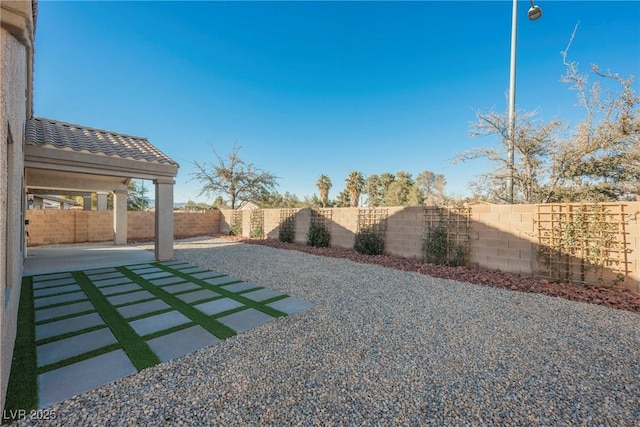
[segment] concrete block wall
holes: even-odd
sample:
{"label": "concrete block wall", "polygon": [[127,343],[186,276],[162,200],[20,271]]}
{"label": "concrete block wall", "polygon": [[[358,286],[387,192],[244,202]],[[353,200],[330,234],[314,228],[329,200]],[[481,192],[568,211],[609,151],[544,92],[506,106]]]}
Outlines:
{"label": "concrete block wall", "polygon": [[[113,211],[49,210],[27,210],[26,217],[29,221],[28,229],[29,235],[28,242],[29,246],[94,242],[105,242],[113,240]],[[174,212],[174,236],[178,238],[209,235],[219,233],[220,214],[217,210],[198,212]],[[155,212],[127,212],[127,237],[129,241],[144,240],[152,240],[155,235]]]}

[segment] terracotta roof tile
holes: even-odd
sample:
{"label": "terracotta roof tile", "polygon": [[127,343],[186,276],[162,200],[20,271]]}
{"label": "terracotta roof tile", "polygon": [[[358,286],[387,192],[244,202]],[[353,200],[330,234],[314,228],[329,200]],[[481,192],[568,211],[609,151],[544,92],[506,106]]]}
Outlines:
{"label": "terracotta roof tile", "polygon": [[69,149],[80,152],[87,152],[124,158],[177,165],[176,162],[152,145],[146,138],[127,135],[38,117],[33,117],[26,122],[25,139],[26,143],[34,145],[48,145],[61,149]]}

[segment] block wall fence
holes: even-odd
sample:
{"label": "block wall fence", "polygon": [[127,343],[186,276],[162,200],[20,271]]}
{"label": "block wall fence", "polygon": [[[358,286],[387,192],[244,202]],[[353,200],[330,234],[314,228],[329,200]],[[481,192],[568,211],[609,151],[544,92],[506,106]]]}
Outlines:
{"label": "block wall fence", "polygon": [[[113,211],[51,210],[28,210],[25,217],[29,222],[27,229],[29,234],[28,241],[28,246],[96,242],[105,242],[113,240]],[[180,238],[211,235],[219,233],[220,211],[211,210],[199,212],[174,212],[174,238]],[[154,239],[155,212],[137,212],[129,211],[127,217],[127,237],[129,241],[145,241]]]}
{"label": "block wall fence", "polygon": [[[471,267],[515,273],[529,276],[538,271],[536,215],[539,205],[487,205],[471,205],[469,221],[469,242]],[[27,212],[29,238],[29,246],[56,244],[111,241],[113,237],[112,223],[114,215],[109,211],[65,211],[31,210]],[[423,207],[389,207],[385,237],[385,253],[408,258],[422,259],[422,245],[425,232],[425,211]],[[251,210],[213,210],[198,212],[174,212],[174,238],[227,234],[234,215],[241,215],[243,236],[249,237],[251,230]],[[634,214],[640,212],[640,202],[626,202],[624,206],[627,222],[625,229],[627,247],[626,264],[627,276],[620,286],[640,293],[640,225]],[[331,245],[336,247],[353,248],[358,225],[358,208],[333,208],[328,210],[327,223],[331,236]],[[128,240],[150,240],[154,238],[154,212],[128,212]],[[277,240],[282,209],[263,209],[263,237]],[[295,216],[295,242],[305,243],[311,220],[311,209],[291,209]],[[605,280],[613,279],[615,272],[605,272]]]}

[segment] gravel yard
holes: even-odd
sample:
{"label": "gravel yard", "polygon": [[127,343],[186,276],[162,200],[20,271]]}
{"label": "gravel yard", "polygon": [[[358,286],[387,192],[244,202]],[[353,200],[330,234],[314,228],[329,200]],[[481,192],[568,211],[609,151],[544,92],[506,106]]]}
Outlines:
{"label": "gravel yard", "polygon": [[[48,408],[56,417],[50,425],[160,425],[164,424],[207,425],[457,425],[640,425],[640,316],[636,313],[529,293],[479,286],[366,264],[255,245],[201,238],[176,241],[174,257],[312,302],[313,308],[269,323],[182,358],[156,366]],[[24,426],[36,421],[21,421]]]}

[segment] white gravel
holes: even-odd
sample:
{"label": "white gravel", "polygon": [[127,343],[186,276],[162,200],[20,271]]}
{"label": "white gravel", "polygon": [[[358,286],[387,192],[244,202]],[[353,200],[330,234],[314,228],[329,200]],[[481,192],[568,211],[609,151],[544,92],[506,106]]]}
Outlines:
{"label": "white gravel", "polygon": [[543,296],[468,284],[342,260],[215,239],[190,239],[177,242],[174,257],[313,302],[314,308],[269,323],[169,363],[162,364],[48,408],[57,415],[50,425],[434,425],[583,425],[640,426],[640,316],[634,313]]}

